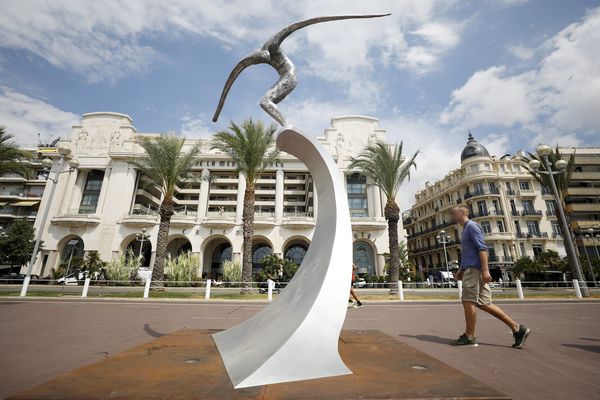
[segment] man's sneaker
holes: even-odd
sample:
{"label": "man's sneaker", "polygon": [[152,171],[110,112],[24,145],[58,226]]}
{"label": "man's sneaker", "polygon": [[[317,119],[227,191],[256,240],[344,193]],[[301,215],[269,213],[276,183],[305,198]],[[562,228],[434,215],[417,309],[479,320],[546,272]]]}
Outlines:
{"label": "man's sneaker", "polygon": [[450,342],[451,347],[452,346],[463,347],[478,347],[478,342],[477,344],[476,338],[472,337],[472,338],[467,336],[466,334],[462,334],[459,338],[455,340]]}
{"label": "man's sneaker", "polygon": [[363,304],[359,301],[358,300],[354,307],[355,308],[362,308],[363,306]]}
{"label": "man's sneaker", "polygon": [[355,305],[355,303],[351,300],[349,300],[348,303],[348,308],[352,307],[356,308]]}
{"label": "man's sneaker", "polygon": [[525,343],[530,333],[530,329],[527,328],[523,325],[519,325],[519,327],[518,331],[513,333],[514,342],[512,346],[513,348],[517,349],[521,349]]}

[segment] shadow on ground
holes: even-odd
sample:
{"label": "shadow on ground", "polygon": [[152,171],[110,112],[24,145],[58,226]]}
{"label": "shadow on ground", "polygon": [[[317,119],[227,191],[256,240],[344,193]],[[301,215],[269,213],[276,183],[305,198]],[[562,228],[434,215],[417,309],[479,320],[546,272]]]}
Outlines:
{"label": "shadow on ground", "polygon": [[[414,335],[400,334],[399,337],[411,338],[416,339],[422,341],[440,344],[449,345],[452,340],[455,339],[445,338],[433,335]],[[478,345],[498,347],[511,348],[511,346],[488,343],[478,341]]]}

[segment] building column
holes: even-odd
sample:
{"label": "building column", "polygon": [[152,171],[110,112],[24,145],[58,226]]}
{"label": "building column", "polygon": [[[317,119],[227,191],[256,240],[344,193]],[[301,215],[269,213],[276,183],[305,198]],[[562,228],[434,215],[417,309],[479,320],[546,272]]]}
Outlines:
{"label": "building column", "polygon": [[71,171],[70,170],[67,186],[65,190],[65,196],[61,205],[60,210],[60,215],[64,215],[67,211],[67,209],[71,207],[71,203],[73,199],[73,193],[76,182],[78,175],[79,169],[75,169]]}
{"label": "building column", "polygon": [[378,185],[373,184],[372,188],[374,192],[373,194],[374,208],[374,215],[376,219],[378,219],[382,218],[381,195],[380,189]]}
{"label": "building column", "polygon": [[373,180],[369,176],[367,179],[367,188],[366,192],[367,200],[368,215],[371,219],[376,217],[375,209],[374,190],[373,192],[374,187],[373,183],[369,181]]}
{"label": "building column", "polygon": [[284,202],[284,173],[283,169],[278,169],[276,172],[276,182],[275,205],[275,224],[281,224],[283,216]]}
{"label": "building column", "polygon": [[209,194],[210,184],[210,171],[207,169],[203,169],[201,176],[200,190],[199,194],[197,216],[197,220],[199,220],[206,215],[207,211]]}
{"label": "building column", "polygon": [[104,175],[101,190],[98,201],[95,214],[99,213],[103,213],[102,212],[107,195],[109,183],[110,176],[112,171],[112,168],[106,168],[104,172]]}
{"label": "building column", "polygon": [[244,196],[246,187],[246,183],[245,176],[240,171],[238,178],[238,188],[236,208],[236,224],[239,225],[242,223],[242,219],[244,202]]}
{"label": "building column", "polygon": [[376,273],[376,274],[380,276],[384,274],[385,260],[385,258],[383,254],[377,254]]}

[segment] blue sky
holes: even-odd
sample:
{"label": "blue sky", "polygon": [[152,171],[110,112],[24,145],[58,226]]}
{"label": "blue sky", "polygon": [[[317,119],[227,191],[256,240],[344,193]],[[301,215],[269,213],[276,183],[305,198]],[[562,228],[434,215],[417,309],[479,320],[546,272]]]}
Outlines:
{"label": "blue sky", "polygon": [[0,121],[23,145],[36,143],[38,131],[46,138],[69,135],[71,126],[85,112],[114,110],[131,115],[139,132],[175,132],[192,137],[208,137],[213,131],[225,128],[228,121],[250,117],[268,119],[256,103],[277,76],[267,65],[248,68],[235,84],[218,124],[209,121],[229,71],[243,55],[260,46],[270,35],[292,21],[321,15],[392,12],[392,16],[377,20],[340,21],[308,27],[287,39],[282,47],[299,68],[299,86],[280,106],[293,124],[318,135],[335,115],[364,114],[380,118],[380,126],[388,130],[388,141],[404,141],[406,151],[422,150],[415,175],[403,192],[403,208],[408,206],[416,189],[457,167],[468,129],[496,155],[532,148],[540,141],[564,145],[600,145],[600,1],[497,0],[463,1],[416,0],[412,1],[258,1],[110,0],[93,2],[73,0],[4,0],[0,21]]}

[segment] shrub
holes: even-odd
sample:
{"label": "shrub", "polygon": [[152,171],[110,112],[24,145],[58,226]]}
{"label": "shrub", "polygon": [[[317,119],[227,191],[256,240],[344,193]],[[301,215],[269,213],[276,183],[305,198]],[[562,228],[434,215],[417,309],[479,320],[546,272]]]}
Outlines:
{"label": "shrub", "polygon": [[242,276],[242,267],[241,263],[237,262],[229,261],[225,261],[222,266],[223,270],[223,280],[227,282],[241,282]]}
{"label": "shrub", "polygon": [[105,279],[113,281],[134,281],[138,280],[138,273],[139,261],[131,249],[128,249],[126,253],[121,255],[117,258],[110,261],[105,268]]}
{"label": "shrub", "polygon": [[178,256],[178,257],[168,259],[165,270],[165,280],[179,283],[196,282],[200,281],[200,257],[189,252],[188,252]]}

